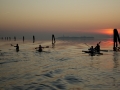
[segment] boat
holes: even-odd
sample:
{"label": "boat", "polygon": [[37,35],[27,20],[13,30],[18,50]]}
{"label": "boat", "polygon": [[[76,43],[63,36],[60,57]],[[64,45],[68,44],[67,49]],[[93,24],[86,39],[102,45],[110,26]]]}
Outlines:
{"label": "boat", "polygon": [[95,52],[91,53],[91,51],[83,50],[82,52],[88,53],[92,56],[99,55],[103,55],[103,53],[97,52]]}

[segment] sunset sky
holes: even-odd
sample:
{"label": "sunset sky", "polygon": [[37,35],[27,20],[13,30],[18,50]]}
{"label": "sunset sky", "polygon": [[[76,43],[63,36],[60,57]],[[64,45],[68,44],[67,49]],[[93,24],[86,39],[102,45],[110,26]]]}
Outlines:
{"label": "sunset sky", "polygon": [[115,28],[120,29],[120,0],[0,0],[0,34],[1,36],[14,35],[14,34],[21,35],[32,35],[34,34],[44,36],[50,35],[53,33],[57,36],[67,35],[72,36],[78,36],[85,35],[83,36],[90,35],[96,35],[100,34],[112,35],[112,30]]}

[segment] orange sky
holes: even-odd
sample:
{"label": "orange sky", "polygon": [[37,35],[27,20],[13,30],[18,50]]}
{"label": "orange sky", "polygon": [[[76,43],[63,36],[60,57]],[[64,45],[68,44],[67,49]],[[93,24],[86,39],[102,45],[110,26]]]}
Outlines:
{"label": "orange sky", "polygon": [[[113,29],[100,29],[102,30],[98,30],[97,33],[105,34],[109,35],[113,35]],[[119,33],[120,33],[120,29],[117,29]]]}
{"label": "orange sky", "polygon": [[20,31],[24,33],[24,31],[29,32],[38,32],[42,33],[44,30],[44,32],[55,33],[68,33],[66,32],[73,34],[71,33],[76,33],[77,36],[80,33],[94,33],[107,34],[111,35],[113,29],[115,28],[120,29],[120,9],[119,11],[120,5],[119,6],[120,0],[74,0],[28,0],[0,0],[0,31],[13,31],[17,32]]}

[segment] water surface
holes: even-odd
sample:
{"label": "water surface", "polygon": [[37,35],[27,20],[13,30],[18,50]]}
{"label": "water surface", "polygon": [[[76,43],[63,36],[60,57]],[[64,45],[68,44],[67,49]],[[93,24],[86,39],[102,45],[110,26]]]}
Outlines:
{"label": "water surface", "polygon": [[[0,89],[3,90],[120,90],[120,77],[119,79],[120,73],[120,52],[114,52],[110,50],[112,50],[112,46],[113,44],[111,39],[98,39],[96,40],[57,40],[57,41],[54,47],[52,46],[51,41],[38,41],[34,43],[31,42],[33,41],[25,41],[24,43],[21,41],[0,41]],[[85,50],[92,45],[95,46],[100,40],[101,42],[101,48],[107,50],[109,50],[109,52],[103,52],[102,51],[103,55],[90,56],[89,54],[86,54],[81,51]],[[44,48],[44,52],[40,53],[35,50],[35,47],[39,46],[40,43],[43,46],[49,46],[49,48]],[[10,44],[16,44],[18,43],[20,47],[20,51],[16,52],[14,47],[10,46]]]}

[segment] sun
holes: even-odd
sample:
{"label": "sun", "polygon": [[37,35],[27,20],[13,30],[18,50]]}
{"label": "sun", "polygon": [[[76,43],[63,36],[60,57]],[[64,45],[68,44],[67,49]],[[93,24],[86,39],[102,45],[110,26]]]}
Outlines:
{"label": "sun", "polygon": [[108,35],[113,35],[113,29],[102,29],[98,32],[100,33]]}
{"label": "sun", "polygon": [[113,29],[105,29],[105,34],[112,35],[113,33]]}

